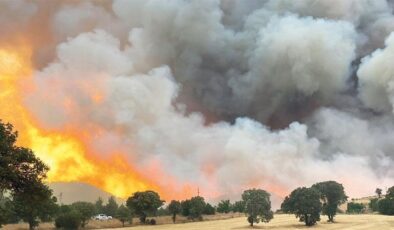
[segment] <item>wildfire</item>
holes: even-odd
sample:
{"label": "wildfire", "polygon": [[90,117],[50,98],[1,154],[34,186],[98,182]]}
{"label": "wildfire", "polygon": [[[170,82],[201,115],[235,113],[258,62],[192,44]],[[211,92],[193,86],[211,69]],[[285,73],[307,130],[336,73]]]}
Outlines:
{"label": "wildfire", "polygon": [[[156,189],[166,197],[165,193],[152,183],[137,173],[122,153],[114,153],[106,159],[89,152],[83,142],[76,133],[64,132],[54,132],[43,129],[39,125],[29,113],[29,111],[24,107],[21,92],[35,86],[31,82],[30,76],[33,73],[32,64],[30,60],[32,51],[28,45],[18,44],[17,46],[0,48],[0,102],[1,108],[0,113],[0,117],[3,121],[12,123],[19,132],[19,144],[31,148],[39,158],[41,158],[50,168],[48,175],[48,182],[61,181],[65,182],[76,181],[85,182],[100,188],[116,196],[125,198],[137,190]],[[98,102],[101,100],[101,95],[95,92],[92,97]]]}

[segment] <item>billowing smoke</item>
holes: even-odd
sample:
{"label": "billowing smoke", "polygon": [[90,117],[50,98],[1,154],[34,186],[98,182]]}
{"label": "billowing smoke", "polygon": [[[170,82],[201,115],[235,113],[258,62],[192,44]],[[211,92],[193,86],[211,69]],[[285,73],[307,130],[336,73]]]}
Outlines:
{"label": "billowing smoke", "polygon": [[160,0],[70,1],[42,2],[44,1],[1,1],[0,25],[10,34],[20,34],[33,38],[34,87],[23,93],[25,104],[40,123],[48,130],[91,130],[96,133],[83,140],[98,157],[117,151],[125,153],[138,171],[163,188],[170,183],[169,179],[143,172],[157,165],[172,179],[176,180],[174,189],[180,190],[187,185],[197,185],[203,194],[213,199],[223,196],[237,198],[241,191],[249,187],[262,187],[273,193],[275,197],[282,197],[295,187],[332,179],[343,183],[350,196],[369,195],[377,186],[384,187],[394,184],[394,48],[394,28],[393,1],[387,0],[307,0],[297,1],[283,0],[261,1],[211,0]]}

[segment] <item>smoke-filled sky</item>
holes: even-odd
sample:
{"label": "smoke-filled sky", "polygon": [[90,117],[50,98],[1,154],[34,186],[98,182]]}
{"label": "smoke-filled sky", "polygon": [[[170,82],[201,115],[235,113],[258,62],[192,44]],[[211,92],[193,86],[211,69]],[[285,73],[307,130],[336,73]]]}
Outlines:
{"label": "smoke-filled sky", "polygon": [[[336,180],[344,185],[349,197],[370,195],[378,187],[385,188],[394,184],[394,0],[250,0],[246,1],[226,0],[127,0],[101,1],[46,1],[0,0],[0,46],[11,50],[23,44],[29,48],[31,67],[28,79],[18,81],[18,94],[23,107],[41,132],[58,134],[75,133],[90,157],[101,162],[116,153],[121,155],[127,169],[138,175],[138,183],[150,185],[122,185],[138,188],[155,188],[168,194],[192,194],[198,187],[203,196],[213,200],[225,197],[237,199],[243,190],[252,187],[258,187],[268,190],[277,202],[295,188],[326,180]],[[61,174],[69,166],[56,161],[68,152],[66,148],[55,158],[50,151],[38,153]],[[98,185],[81,175],[77,180]],[[101,187],[110,192],[116,189],[106,184]],[[54,176],[51,181],[63,181],[61,177]],[[3,59],[1,68],[8,64]],[[127,183],[119,179],[117,183]]]}

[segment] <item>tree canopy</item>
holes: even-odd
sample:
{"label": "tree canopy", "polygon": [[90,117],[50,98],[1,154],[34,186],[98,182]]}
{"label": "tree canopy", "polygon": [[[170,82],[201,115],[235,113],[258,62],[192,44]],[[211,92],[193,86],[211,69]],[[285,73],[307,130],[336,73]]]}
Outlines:
{"label": "tree canopy", "polygon": [[388,189],[384,199],[379,200],[378,203],[378,209],[379,213],[386,215],[394,215],[394,186]]}
{"label": "tree canopy", "polygon": [[137,192],[127,199],[126,205],[137,215],[139,216],[141,222],[145,224],[146,218],[147,216],[156,214],[158,208],[162,206],[164,202],[165,201],[161,200],[159,194],[153,191],[148,190],[148,191],[141,192]]}
{"label": "tree canopy", "polygon": [[264,190],[258,189],[251,189],[243,192],[242,197],[243,202],[244,200],[245,206],[245,212],[247,213],[248,217],[248,221],[252,227],[254,223],[265,222],[269,222],[273,217],[273,212],[271,211],[271,207],[270,194]]}
{"label": "tree canopy", "polygon": [[327,181],[323,182],[317,183],[311,187],[317,189],[320,193],[323,204],[322,208],[323,214],[328,216],[328,220],[329,222],[333,222],[339,205],[344,203],[347,199],[347,197],[344,191],[344,187],[340,184],[334,181]]}
{"label": "tree canopy", "polygon": [[286,197],[281,206],[282,211],[286,213],[291,213],[295,214],[297,218],[301,221],[305,222],[305,225],[310,226],[314,225],[318,221],[320,220],[320,214],[322,206],[320,202],[320,193],[316,188],[311,188],[301,187],[303,188],[298,188],[292,191],[290,195]]}
{"label": "tree canopy", "polygon": [[232,207],[231,206],[230,200],[222,200],[218,203],[217,210],[220,213],[228,213],[230,212]]}
{"label": "tree canopy", "polygon": [[173,223],[177,222],[176,221],[176,215],[180,213],[182,211],[181,204],[179,201],[173,200],[169,203],[168,209],[172,216]]}

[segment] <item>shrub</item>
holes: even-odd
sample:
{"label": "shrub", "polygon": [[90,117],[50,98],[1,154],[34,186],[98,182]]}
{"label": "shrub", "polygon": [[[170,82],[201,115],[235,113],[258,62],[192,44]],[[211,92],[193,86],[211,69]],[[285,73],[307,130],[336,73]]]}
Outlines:
{"label": "shrub", "polygon": [[78,228],[81,224],[81,216],[79,212],[73,210],[69,212],[60,214],[55,220],[55,227],[59,229],[65,229],[69,230],[74,229],[78,229]]}
{"label": "shrub", "polygon": [[151,225],[156,225],[156,220],[155,219],[151,219],[149,223]]}
{"label": "shrub", "polygon": [[365,206],[364,205],[359,203],[349,202],[347,205],[347,213],[359,214],[363,212],[365,208]]}

